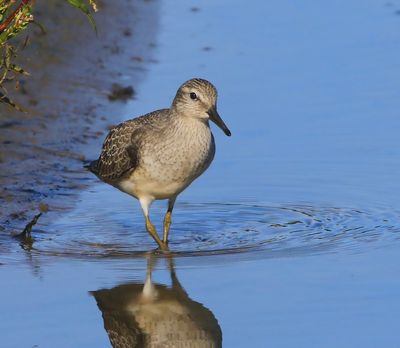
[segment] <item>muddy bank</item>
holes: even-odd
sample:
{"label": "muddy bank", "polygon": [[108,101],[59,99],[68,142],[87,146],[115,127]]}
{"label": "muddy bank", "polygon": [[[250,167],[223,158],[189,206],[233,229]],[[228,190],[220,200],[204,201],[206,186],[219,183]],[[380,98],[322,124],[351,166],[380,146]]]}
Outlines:
{"label": "muddy bank", "polygon": [[[29,34],[30,44],[20,55],[21,64],[32,75],[23,81],[19,91],[11,91],[14,99],[26,109],[26,113],[21,113],[0,104],[0,232],[4,234],[20,232],[39,210],[47,212],[41,219],[53,219],[56,213],[73,206],[77,194],[95,179],[82,168],[83,161],[96,157],[109,126],[122,120],[126,99],[133,98],[140,81],[145,77],[148,66],[155,63],[154,55],[159,15],[159,5],[157,1],[139,1],[120,0],[112,2],[99,1],[99,11],[95,16],[99,32],[97,38],[84,15],[60,1],[37,2],[36,16],[48,32],[43,34],[37,27],[32,27]],[[118,86],[128,87],[120,91]]]}

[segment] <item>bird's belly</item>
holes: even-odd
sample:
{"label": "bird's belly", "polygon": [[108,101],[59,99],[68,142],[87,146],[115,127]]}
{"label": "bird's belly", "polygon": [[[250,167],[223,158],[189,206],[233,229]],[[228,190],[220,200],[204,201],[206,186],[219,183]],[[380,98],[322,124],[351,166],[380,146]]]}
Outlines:
{"label": "bird's belly", "polygon": [[150,197],[157,200],[166,199],[175,196],[184,190],[184,189],[192,182],[188,180],[184,181],[173,181],[159,180],[149,177],[137,175],[133,174],[131,177],[124,180],[119,183],[118,188],[122,191],[131,195],[137,198],[146,197]]}

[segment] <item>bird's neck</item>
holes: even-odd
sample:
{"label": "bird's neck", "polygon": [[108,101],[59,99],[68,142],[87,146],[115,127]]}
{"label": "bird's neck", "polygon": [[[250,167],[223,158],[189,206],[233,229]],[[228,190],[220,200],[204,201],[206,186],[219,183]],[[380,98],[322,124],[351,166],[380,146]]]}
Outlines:
{"label": "bird's neck", "polygon": [[181,133],[181,136],[188,137],[195,136],[200,134],[209,133],[210,131],[209,123],[207,119],[203,119],[190,115],[186,115],[181,113],[177,113],[171,110],[170,117],[171,117],[171,121],[174,125],[173,127],[169,127],[170,130]]}

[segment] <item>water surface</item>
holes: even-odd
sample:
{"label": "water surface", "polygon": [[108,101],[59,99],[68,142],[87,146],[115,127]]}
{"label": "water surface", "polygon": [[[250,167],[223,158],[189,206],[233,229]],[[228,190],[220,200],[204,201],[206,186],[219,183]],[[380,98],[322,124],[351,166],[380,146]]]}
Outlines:
{"label": "water surface", "polygon": [[[225,347],[311,347],[398,347],[397,323],[400,312],[399,243],[399,194],[400,142],[399,138],[400,18],[396,13],[400,2],[358,1],[328,3],[277,1],[256,1],[249,5],[239,1],[164,2],[162,6],[161,30],[155,47],[158,57],[138,91],[136,100],[127,105],[125,119],[168,106],[177,88],[184,80],[197,76],[211,80],[219,89],[219,111],[234,135],[228,139],[216,128],[217,155],[211,168],[179,198],[173,218],[171,237],[175,276],[179,281],[180,300],[173,286],[168,258],[156,254],[153,275],[157,295],[149,301],[152,312],[168,308],[182,317],[187,328],[218,346],[220,332]],[[1,329],[4,346],[72,347],[110,346],[109,319],[96,300],[97,291],[115,299],[109,306],[131,340],[140,340],[146,328],[125,324],[144,311],[137,305],[148,274],[148,252],[155,246],[145,232],[138,202],[88,176],[93,183],[91,189],[81,194],[74,210],[66,213],[57,221],[42,220],[37,226],[31,251],[23,250],[18,243],[1,243],[5,250],[0,271],[2,280]],[[165,207],[161,202],[152,209],[153,221],[160,226]],[[201,326],[203,315],[209,318],[210,327]],[[127,295],[116,295],[121,289],[127,289]],[[191,322],[185,320],[191,312]]]}

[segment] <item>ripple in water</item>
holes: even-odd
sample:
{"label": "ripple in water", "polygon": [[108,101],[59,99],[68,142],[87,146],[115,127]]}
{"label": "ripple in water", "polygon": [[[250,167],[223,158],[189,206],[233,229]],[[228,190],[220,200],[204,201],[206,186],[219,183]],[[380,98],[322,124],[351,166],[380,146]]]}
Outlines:
{"label": "ripple in water", "polygon": [[[174,219],[170,234],[170,250],[178,256],[225,254],[241,254],[268,257],[327,252],[349,249],[355,251],[363,250],[369,245],[378,246],[385,245],[399,239],[400,235],[399,216],[398,212],[373,211],[328,207],[315,207],[303,205],[283,206],[270,206],[254,204],[186,204],[177,204],[173,217]],[[130,206],[123,210],[115,211],[109,207],[93,210],[72,212],[54,224],[44,227],[42,233],[36,234],[33,251],[42,254],[81,257],[137,257],[155,248],[155,244],[145,230],[142,215]],[[162,221],[164,211],[160,209],[152,209],[154,223]]]}

